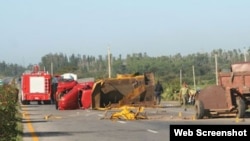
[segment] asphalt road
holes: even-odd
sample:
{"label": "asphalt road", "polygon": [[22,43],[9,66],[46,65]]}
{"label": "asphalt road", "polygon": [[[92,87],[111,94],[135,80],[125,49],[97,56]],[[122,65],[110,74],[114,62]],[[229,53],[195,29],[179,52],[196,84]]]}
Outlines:
{"label": "asphalt road", "polygon": [[223,118],[217,118],[197,120],[194,119],[194,111],[192,105],[186,112],[182,108],[177,106],[172,102],[164,102],[162,108],[145,108],[144,113],[148,119],[130,120],[132,121],[122,120],[112,120],[108,118],[118,110],[99,111],[95,110],[63,110],[65,111],[56,110],[54,105],[38,105],[35,103],[28,105],[22,106],[21,110],[23,117],[23,124],[24,128],[23,135],[23,141],[82,141],[84,140],[99,141],[162,141],[160,140],[169,141],[170,139],[170,125],[179,124],[186,126],[196,124],[216,124],[220,125],[227,124],[250,124],[250,118],[248,117],[244,119],[237,119],[233,117]]}

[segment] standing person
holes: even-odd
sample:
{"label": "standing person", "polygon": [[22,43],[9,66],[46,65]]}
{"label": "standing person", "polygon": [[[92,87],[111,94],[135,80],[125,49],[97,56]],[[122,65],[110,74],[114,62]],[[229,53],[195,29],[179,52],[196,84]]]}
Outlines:
{"label": "standing person", "polygon": [[57,78],[58,79],[57,77],[53,77],[52,80],[52,88],[51,99],[51,103],[54,104],[55,100],[55,95],[57,90],[58,82]]}
{"label": "standing person", "polygon": [[161,95],[163,92],[163,88],[159,80],[158,80],[155,86],[155,90],[154,88],[155,94],[155,98],[158,105],[160,104],[161,100]]}
{"label": "standing person", "polygon": [[180,100],[181,100],[184,107],[184,111],[188,110],[187,109],[186,105],[187,107],[187,105],[189,94],[189,92],[188,85],[184,82],[180,90],[179,96],[180,94]]}

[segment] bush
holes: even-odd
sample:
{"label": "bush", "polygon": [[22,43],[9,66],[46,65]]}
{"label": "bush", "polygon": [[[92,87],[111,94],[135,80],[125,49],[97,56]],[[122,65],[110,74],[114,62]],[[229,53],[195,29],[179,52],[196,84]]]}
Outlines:
{"label": "bush", "polygon": [[17,115],[16,117],[18,111],[17,108],[18,90],[15,86],[16,85],[2,85],[4,86],[0,86],[0,141],[15,141],[17,136],[19,132],[17,129],[17,124],[18,120]]}

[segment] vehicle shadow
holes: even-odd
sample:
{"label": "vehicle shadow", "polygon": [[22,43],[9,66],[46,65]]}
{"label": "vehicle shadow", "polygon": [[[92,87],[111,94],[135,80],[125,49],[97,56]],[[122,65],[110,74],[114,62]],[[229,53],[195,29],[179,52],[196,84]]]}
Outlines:
{"label": "vehicle shadow", "polygon": [[[218,115],[214,115],[209,118],[236,118],[236,115],[235,114],[227,115],[223,115],[223,114],[219,116]],[[245,114],[246,115],[242,118],[250,118],[250,111],[247,111]]]}
{"label": "vehicle shadow", "polygon": [[245,118],[250,118],[250,112],[246,112],[245,114]]}

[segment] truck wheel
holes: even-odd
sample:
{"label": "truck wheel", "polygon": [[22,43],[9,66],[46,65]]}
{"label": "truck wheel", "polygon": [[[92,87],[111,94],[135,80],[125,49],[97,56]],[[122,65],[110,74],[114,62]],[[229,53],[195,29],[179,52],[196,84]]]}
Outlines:
{"label": "truck wheel", "polygon": [[82,108],[83,105],[81,100],[82,98],[82,92],[80,90],[78,93],[78,102],[79,108]]}
{"label": "truck wheel", "polygon": [[47,105],[47,104],[51,104],[51,101],[50,100],[46,100],[42,102]]}
{"label": "truck wheel", "polygon": [[237,108],[237,112],[236,117],[241,118],[243,118],[245,114],[246,106],[246,105],[242,98],[238,97],[236,99]]}
{"label": "truck wheel", "polygon": [[63,93],[59,93],[56,98],[55,101],[55,107],[57,111],[59,108],[58,102],[61,98],[63,95]]}
{"label": "truck wheel", "polygon": [[24,101],[21,97],[21,103],[22,105],[26,105],[25,99]]}
{"label": "truck wheel", "polygon": [[22,105],[27,105],[27,101],[25,100],[21,100]]}
{"label": "truck wheel", "polygon": [[56,100],[55,105],[56,110],[58,110],[58,102]]}
{"label": "truck wheel", "polygon": [[25,100],[24,101],[21,97],[21,101],[22,105],[28,105],[29,103],[29,101]]}
{"label": "truck wheel", "polygon": [[204,113],[205,109],[204,111],[204,106],[202,102],[203,101],[197,100],[196,99],[194,106],[195,104],[195,118],[197,119],[201,119],[204,117]]}

